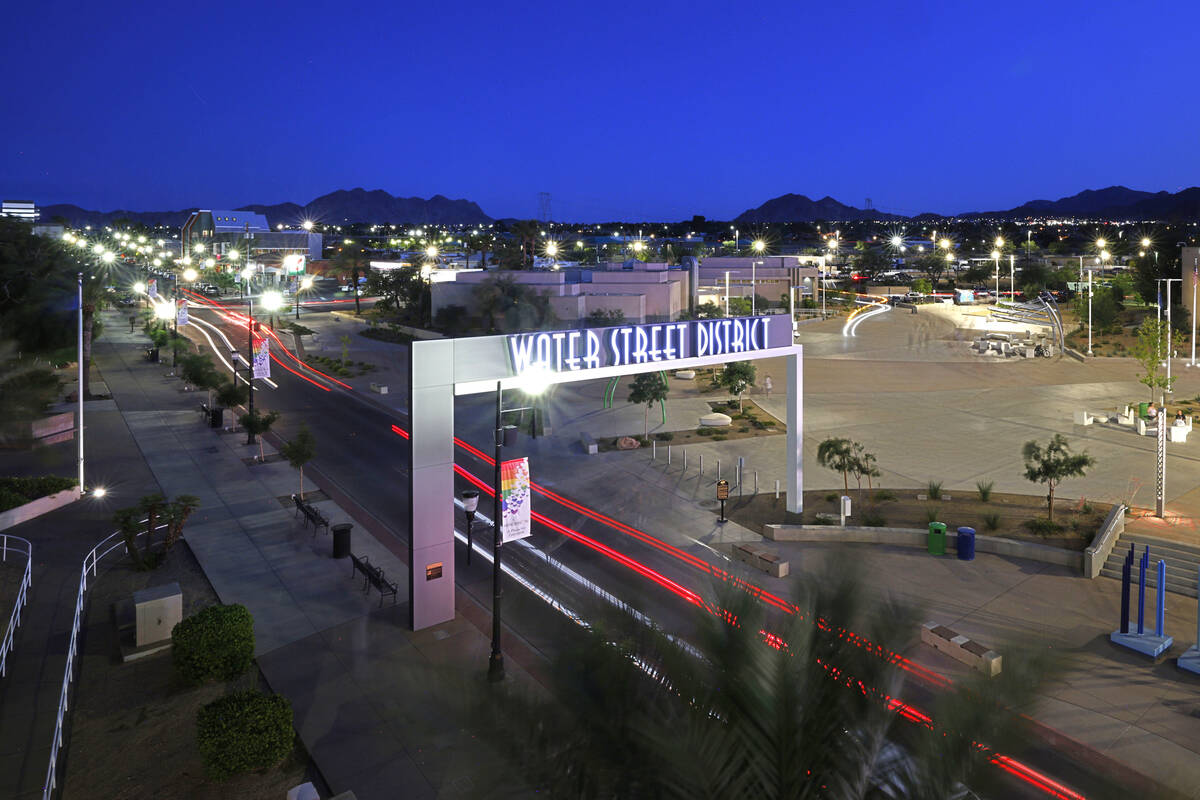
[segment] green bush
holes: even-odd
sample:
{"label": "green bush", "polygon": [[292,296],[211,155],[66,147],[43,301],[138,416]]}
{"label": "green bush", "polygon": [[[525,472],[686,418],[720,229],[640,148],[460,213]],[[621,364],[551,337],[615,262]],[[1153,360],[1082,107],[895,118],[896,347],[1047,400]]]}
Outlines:
{"label": "green bush", "polygon": [[293,747],[293,712],[289,701],[281,695],[268,695],[252,690],[224,696],[202,707],[197,716],[197,741],[207,776],[216,780],[223,780],[240,773],[272,767],[287,758]]}
{"label": "green bush", "polygon": [[990,512],[983,515],[984,524],[987,530],[993,531],[998,529],[1000,525],[1000,515],[994,512]]}
{"label": "green bush", "polygon": [[745,433],[749,432],[749,427],[747,426],[741,426],[736,430],[740,433]]}
{"label": "green bush", "polygon": [[940,507],[931,505],[925,508],[927,520],[930,523],[939,521],[940,511]]}
{"label": "green bush", "polygon": [[673,432],[663,432],[655,434],[655,437],[660,441],[671,441],[675,438]]}
{"label": "green bush", "polygon": [[709,427],[701,427],[696,430],[698,435],[705,436],[713,436],[716,432],[715,428]]}
{"label": "green bush", "polygon": [[869,527],[884,527],[888,524],[886,519],[877,509],[869,509],[861,516],[862,525]]}
{"label": "green bush", "polygon": [[1064,530],[1062,526],[1046,518],[1035,518],[1026,521],[1025,525],[1031,533],[1044,537],[1054,535],[1061,534]]}
{"label": "green bush", "polygon": [[897,496],[893,491],[885,489],[881,489],[874,492],[874,499],[878,502],[897,501]]}
{"label": "green bush", "polygon": [[174,664],[184,679],[192,683],[199,683],[211,678],[229,680],[243,673],[252,664],[254,647],[253,618],[247,609],[239,604],[210,606],[178,623],[172,632],[172,651]]}
{"label": "green bush", "polygon": [[942,482],[938,481],[929,481],[927,485],[927,495],[930,500],[936,500],[941,499],[942,493]]}
{"label": "green bush", "polygon": [[0,511],[18,507],[36,499],[75,487],[77,483],[76,479],[56,476],[38,476],[34,477],[10,477],[0,478]]}
{"label": "green bush", "polygon": [[839,494],[836,492],[830,492],[826,494],[824,499],[829,502],[837,502],[839,498]]}
{"label": "green bush", "polygon": [[985,482],[981,481],[976,484],[980,499],[983,502],[989,502],[993,490],[994,482],[990,481]]}
{"label": "green bush", "polygon": [[713,437],[713,441],[725,441],[728,437],[724,435],[717,435]]}

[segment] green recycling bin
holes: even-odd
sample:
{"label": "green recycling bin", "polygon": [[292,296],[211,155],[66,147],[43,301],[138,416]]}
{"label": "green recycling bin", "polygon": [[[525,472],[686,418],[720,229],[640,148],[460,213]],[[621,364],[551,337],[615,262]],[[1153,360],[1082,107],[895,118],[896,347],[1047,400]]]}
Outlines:
{"label": "green recycling bin", "polygon": [[929,554],[936,555],[945,555],[946,531],[947,527],[944,523],[936,522],[930,522],[929,525],[927,545]]}
{"label": "green recycling bin", "polygon": [[1138,414],[1140,418],[1144,419],[1148,419],[1148,412],[1149,402],[1140,402],[1138,405]]}

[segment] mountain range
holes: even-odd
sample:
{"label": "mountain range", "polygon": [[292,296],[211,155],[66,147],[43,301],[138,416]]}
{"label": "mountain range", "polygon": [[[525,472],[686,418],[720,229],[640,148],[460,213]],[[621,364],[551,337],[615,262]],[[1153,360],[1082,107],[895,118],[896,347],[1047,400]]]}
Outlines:
{"label": "mountain range", "polygon": [[[952,216],[964,218],[1017,219],[1057,217],[1139,221],[1144,220],[1158,220],[1176,222],[1200,220],[1200,187],[1192,187],[1173,193],[1162,191],[1156,193],[1134,190],[1120,185],[1097,190],[1087,190],[1056,200],[1032,200],[1009,210],[963,212],[956,215],[922,214],[915,218],[923,220],[942,219]],[[830,197],[815,201],[803,195],[786,194],[767,201],[757,208],[746,211],[734,221],[744,223],[763,223],[874,220],[899,220],[908,218],[871,209],[862,209],[845,205]]]}
{"label": "mountain range", "polygon": [[[279,224],[294,225],[306,219],[328,224],[358,223],[377,224],[485,224],[492,221],[475,202],[436,195],[426,200],[418,197],[400,198],[382,190],[367,191],[361,188],[338,190],[317,198],[304,205],[289,202],[271,205],[253,204],[234,209],[264,214],[272,228]],[[106,212],[87,210],[72,204],[56,204],[40,208],[42,220],[64,217],[74,226],[99,226],[111,224],[113,220],[126,219],[142,224],[180,227],[195,208],[173,211],[134,211],[122,209]]]}

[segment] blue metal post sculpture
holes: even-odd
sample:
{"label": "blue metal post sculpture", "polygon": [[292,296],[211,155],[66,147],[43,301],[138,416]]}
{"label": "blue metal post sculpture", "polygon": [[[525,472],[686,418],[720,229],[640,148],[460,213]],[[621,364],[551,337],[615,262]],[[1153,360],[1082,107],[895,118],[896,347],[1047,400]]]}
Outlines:
{"label": "blue metal post sculpture", "polygon": [[1160,559],[1157,563],[1156,608],[1155,629],[1155,635],[1159,637],[1164,636],[1165,618],[1165,561]]}
{"label": "blue metal post sculpture", "polygon": [[1121,612],[1120,623],[1120,632],[1123,634],[1129,634],[1130,594],[1131,574],[1133,558],[1133,551],[1132,546],[1123,563],[1122,572]]}
{"label": "blue metal post sculpture", "polygon": [[[1197,632],[1196,644],[1186,650],[1177,660],[1177,666],[1182,669],[1198,674],[1200,674],[1200,613],[1198,613]],[[1197,588],[1200,590],[1200,570],[1198,570]],[[1200,601],[1198,601],[1198,612],[1200,612]]]}
{"label": "blue metal post sculpture", "polygon": [[1139,564],[1139,598],[1137,632],[1138,635],[1144,635],[1144,618],[1145,602],[1146,572],[1148,565],[1148,555],[1149,547],[1147,545]]}

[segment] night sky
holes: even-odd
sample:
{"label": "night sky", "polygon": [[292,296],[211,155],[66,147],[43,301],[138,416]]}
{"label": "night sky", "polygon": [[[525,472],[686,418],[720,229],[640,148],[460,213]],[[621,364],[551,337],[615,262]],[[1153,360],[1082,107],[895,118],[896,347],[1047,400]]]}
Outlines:
{"label": "night sky", "polygon": [[1159,4],[1103,2],[702,2],[576,3],[572,2],[66,3],[53,1],[7,3],[0,38],[5,67],[0,197],[98,208],[158,209],[306,201],[337,188],[381,188],[402,196],[439,194],[476,200],[490,216],[537,216],[539,191],[551,192],[554,218],[572,220],[729,218],[776,195],[793,192],[906,214],[994,209],[1116,184],[1171,192],[1196,183],[1200,104],[1195,101],[1199,4],[1177,0]]}

